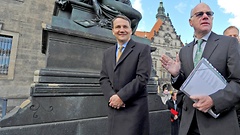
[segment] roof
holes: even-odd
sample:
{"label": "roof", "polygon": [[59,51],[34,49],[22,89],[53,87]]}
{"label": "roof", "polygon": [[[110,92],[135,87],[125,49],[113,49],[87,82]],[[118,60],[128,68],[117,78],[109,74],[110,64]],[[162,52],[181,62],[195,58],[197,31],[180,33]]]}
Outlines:
{"label": "roof", "polygon": [[147,38],[150,40],[154,37],[154,32],[160,31],[159,30],[159,29],[163,23],[161,20],[162,19],[158,19],[154,25],[150,32],[141,31],[137,31],[136,30],[135,35],[140,37]]}

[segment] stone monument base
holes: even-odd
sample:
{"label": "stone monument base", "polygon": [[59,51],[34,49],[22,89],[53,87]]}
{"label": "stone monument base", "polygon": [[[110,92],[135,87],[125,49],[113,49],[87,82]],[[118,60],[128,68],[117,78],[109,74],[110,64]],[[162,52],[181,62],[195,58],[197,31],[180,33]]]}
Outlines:
{"label": "stone monument base", "polygon": [[[74,3],[74,0],[70,0],[72,9],[68,11],[55,11],[51,25],[43,25],[42,49],[42,53],[46,54],[46,67],[35,72],[34,75],[34,82],[31,87],[31,97],[20,106],[0,120],[0,135],[106,135],[107,131],[107,102],[104,98],[100,88],[99,79],[99,75],[101,68],[102,57],[104,50],[114,45],[116,40],[111,31],[95,26],[88,28],[79,25],[73,21],[82,17],[82,19],[89,19],[93,18],[93,12],[91,7],[81,4]],[[163,104],[160,97],[157,94],[157,83],[154,79],[155,75],[153,71],[147,87],[150,119],[150,135],[166,135],[170,134],[170,113]],[[135,41],[150,45],[150,40],[133,36],[132,37]]]}

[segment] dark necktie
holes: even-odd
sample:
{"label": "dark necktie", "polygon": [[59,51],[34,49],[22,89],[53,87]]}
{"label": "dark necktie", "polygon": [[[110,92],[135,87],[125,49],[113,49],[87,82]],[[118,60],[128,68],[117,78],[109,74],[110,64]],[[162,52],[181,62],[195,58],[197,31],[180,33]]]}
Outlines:
{"label": "dark necktie", "polygon": [[172,101],[174,102],[174,110],[178,109],[177,108],[177,106],[176,101]]}

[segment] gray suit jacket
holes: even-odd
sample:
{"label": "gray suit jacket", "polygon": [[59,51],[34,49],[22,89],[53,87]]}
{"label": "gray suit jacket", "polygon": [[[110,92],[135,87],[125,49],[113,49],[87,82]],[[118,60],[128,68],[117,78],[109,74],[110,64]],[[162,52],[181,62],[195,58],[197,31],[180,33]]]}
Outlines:
{"label": "gray suit jacket", "polygon": [[[240,135],[237,119],[236,112],[234,108],[235,104],[240,101],[240,55],[238,41],[234,38],[218,35],[212,32],[208,40],[203,53],[203,57],[207,59],[223,76],[228,82],[227,86],[222,90],[215,93],[209,96],[213,99],[214,105],[213,110],[217,113],[221,113],[221,115],[216,119],[211,116],[207,113],[201,112],[193,108],[193,101],[185,95],[183,101],[182,112],[182,116],[179,135],[186,135],[190,127],[194,114],[196,112],[196,117],[200,134],[205,135],[210,135],[214,134],[223,135]],[[173,85],[174,88],[179,89],[181,85],[184,81],[189,75],[194,68],[193,59],[193,47],[194,43],[192,42],[181,49],[179,55],[181,63],[181,69],[180,74],[177,80]]]}
{"label": "gray suit jacket", "polygon": [[150,46],[135,42],[132,40],[130,40],[118,62],[116,64],[116,45],[107,49],[104,53],[102,64],[102,69],[100,75],[100,83],[104,96],[107,100],[106,104],[107,106],[108,101],[112,95],[116,94],[122,99],[126,106],[126,107],[118,110],[111,107],[109,107],[108,122],[108,135],[149,135],[149,122],[147,96],[147,92],[146,88],[150,75],[151,67],[151,63]]}

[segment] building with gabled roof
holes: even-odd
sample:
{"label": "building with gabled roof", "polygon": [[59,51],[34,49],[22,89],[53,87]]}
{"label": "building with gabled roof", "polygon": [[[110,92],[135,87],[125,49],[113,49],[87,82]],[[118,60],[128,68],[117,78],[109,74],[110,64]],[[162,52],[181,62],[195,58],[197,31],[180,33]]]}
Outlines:
{"label": "building with gabled roof", "polygon": [[160,58],[162,54],[166,54],[172,58],[176,59],[176,55],[179,51],[183,45],[179,34],[178,36],[172,23],[168,13],[166,14],[163,6],[163,2],[161,0],[160,3],[156,17],[157,20],[150,32],[140,31],[136,31],[135,34],[136,35],[140,37],[144,37],[149,39],[150,41],[151,39],[151,46],[156,48],[156,52],[152,52],[152,58],[153,66],[156,71],[159,78],[159,82],[160,82],[159,86],[161,86],[160,89],[164,84],[169,83],[170,83],[170,79],[171,75],[161,66]]}

